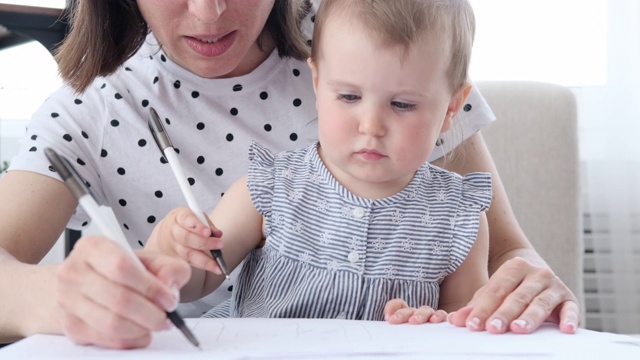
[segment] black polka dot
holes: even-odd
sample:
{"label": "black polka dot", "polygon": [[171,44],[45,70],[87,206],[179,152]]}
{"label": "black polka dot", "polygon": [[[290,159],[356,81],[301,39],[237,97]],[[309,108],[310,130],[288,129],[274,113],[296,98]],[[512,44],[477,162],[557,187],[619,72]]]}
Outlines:
{"label": "black polka dot", "polygon": [[159,81],[159,77],[157,75],[155,78],[154,76],[153,83],[154,84],[155,84]]}
{"label": "black polka dot", "polygon": [[148,217],[147,220],[148,223],[154,223],[156,220],[155,216],[152,215]]}
{"label": "black polka dot", "polygon": [[205,162],[205,158],[202,156],[198,156],[197,159],[197,163],[199,164],[203,164]]}
{"label": "black polka dot", "polygon": [[463,109],[465,112],[469,112],[472,108],[472,105],[470,104],[465,104]]}
{"label": "black polka dot", "polygon": [[37,135],[32,135],[31,138],[31,140],[36,140],[37,139]]}
{"label": "black polka dot", "polygon": [[107,156],[108,154],[108,152],[104,149],[102,149],[101,152],[101,157],[103,157],[103,158]]}
{"label": "black polka dot", "polygon": [[227,290],[230,292],[233,290],[233,285],[230,285]]}
{"label": "black polka dot", "polygon": [[197,129],[199,130],[203,130],[205,128],[205,124],[201,122],[199,122],[196,126]]}
{"label": "black polka dot", "polygon": [[141,147],[142,147],[146,146],[147,142],[145,139],[140,139],[138,142],[138,146]]}
{"label": "black polka dot", "polygon": [[272,126],[269,124],[265,124],[264,126],[264,130],[268,132],[270,132],[272,130]]}
{"label": "black polka dot", "polygon": [[55,112],[52,112],[51,115],[52,118],[55,118],[59,117],[59,114]]}
{"label": "black polka dot", "polygon": [[142,247],[144,247],[144,245],[141,240],[138,240],[138,244]]}
{"label": "black polka dot", "polygon": [[436,146],[441,146],[444,142],[445,141],[441,138],[439,138],[436,142]]}
{"label": "black polka dot", "polygon": [[118,93],[115,93],[114,97],[116,98],[114,99],[120,100],[118,99],[122,99],[122,95]]}
{"label": "black polka dot", "polygon": [[123,223],[123,227],[127,230],[129,230],[129,228],[127,224],[125,223]]}
{"label": "black polka dot", "polygon": [[162,55],[160,57],[161,61],[166,62],[166,58],[164,54],[160,54]]}
{"label": "black polka dot", "polygon": [[306,42],[308,46],[312,46],[312,40],[307,40]]}
{"label": "black polka dot", "polygon": [[160,157],[160,161],[162,164],[166,164],[168,163],[164,156],[162,156]]}
{"label": "black polka dot", "polygon": [[154,195],[158,198],[162,198],[163,196],[163,192],[159,190],[155,191]]}
{"label": "black polka dot", "polygon": [[76,99],[75,98],[74,103],[78,105],[81,104],[82,104],[82,100],[78,99]]}
{"label": "black polka dot", "polygon": [[260,99],[265,100],[268,98],[268,93],[265,91],[264,91],[260,93]]}
{"label": "black polka dot", "polygon": [[112,119],[110,123],[112,127],[116,127],[119,126],[119,121],[115,119]]}
{"label": "black polka dot", "polygon": [[84,131],[81,131],[81,134],[83,138],[87,139],[89,138],[88,134]]}
{"label": "black polka dot", "polygon": [[174,148],[174,149],[177,154],[180,154],[180,149],[178,148]]}
{"label": "black polka dot", "polygon": [[50,166],[48,167],[49,171],[56,173],[55,172],[57,171],[52,167],[54,166]]}
{"label": "black polka dot", "polygon": [[117,169],[117,173],[121,175],[124,175],[126,173],[125,169],[120,167],[120,168]]}
{"label": "black polka dot", "polygon": [[297,98],[293,100],[293,104],[295,107],[299,107],[301,104],[301,100],[298,98]]}
{"label": "black polka dot", "polygon": [[84,221],[86,222],[83,222],[81,226],[84,227],[86,227],[88,224],[88,222]]}
{"label": "black polka dot", "polygon": [[63,134],[63,139],[69,142],[73,141],[72,140],[72,139],[71,135],[67,134],[65,134],[64,136]]}
{"label": "black polka dot", "polygon": [[31,147],[29,150],[29,152],[36,152],[37,150],[37,148],[35,147]]}
{"label": "black polka dot", "polygon": [[77,158],[77,160],[76,160],[79,165],[84,166],[85,164],[86,163],[82,160],[83,159]]}
{"label": "black polka dot", "polygon": [[132,71],[131,68],[127,67],[125,67],[125,71]]}
{"label": "black polka dot", "polygon": [[191,95],[194,99],[199,97],[200,95],[198,91],[192,91]]}
{"label": "black polka dot", "polygon": [[190,177],[188,179],[189,184],[192,186],[195,184],[195,179]]}
{"label": "black polka dot", "polygon": [[244,87],[240,84],[237,84],[233,86],[232,90],[235,92],[241,91],[243,88]]}
{"label": "black polka dot", "polygon": [[141,102],[141,104],[143,107],[147,107],[149,105],[149,101],[145,99]]}
{"label": "black polka dot", "polygon": [[293,69],[293,75],[297,77],[300,75],[300,71],[297,69]]}
{"label": "black polka dot", "polygon": [[215,173],[218,177],[219,176],[223,175],[223,169],[219,168],[218,167],[215,171]]}
{"label": "black polka dot", "polygon": [[181,87],[181,83],[180,80],[176,80],[173,84],[173,85],[175,89],[179,89]]}
{"label": "black polka dot", "polygon": [[233,134],[229,133],[226,136],[226,140],[230,142],[231,140],[232,142],[234,138]]}
{"label": "black polka dot", "polygon": [[119,199],[118,203],[122,206],[123,206],[123,207],[127,205],[127,203],[125,199]]}
{"label": "black polka dot", "polygon": [[106,87],[106,83],[103,83],[101,87],[99,88],[104,89]]}
{"label": "black polka dot", "polygon": [[171,123],[170,119],[166,118],[165,117],[165,121],[167,125],[170,125]]}
{"label": "black polka dot", "polygon": [[298,135],[295,133],[291,133],[289,137],[291,141],[296,141],[298,139]]}
{"label": "black polka dot", "polygon": [[238,109],[234,107],[235,108],[231,108],[230,110],[230,114],[234,116],[236,116],[238,113]]}

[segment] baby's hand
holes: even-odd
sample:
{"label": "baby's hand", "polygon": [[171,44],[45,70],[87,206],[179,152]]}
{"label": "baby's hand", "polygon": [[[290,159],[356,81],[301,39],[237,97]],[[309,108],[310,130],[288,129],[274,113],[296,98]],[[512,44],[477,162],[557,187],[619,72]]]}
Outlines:
{"label": "baby's hand", "polygon": [[156,225],[152,233],[145,246],[145,249],[179,257],[187,261],[191,266],[209,271],[218,274],[223,274],[211,255],[210,250],[222,248],[222,242],[221,240],[222,232],[214,227],[212,228],[200,222],[190,209],[186,207],[181,207],[173,210],[161,221]]}
{"label": "baby's hand", "polygon": [[422,306],[418,308],[409,307],[405,301],[401,299],[392,299],[385,304],[384,317],[386,321],[392,324],[396,324],[407,323],[411,324],[436,323],[440,323],[446,321],[447,316],[447,312],[443,310],[435,310],[428,306]]}

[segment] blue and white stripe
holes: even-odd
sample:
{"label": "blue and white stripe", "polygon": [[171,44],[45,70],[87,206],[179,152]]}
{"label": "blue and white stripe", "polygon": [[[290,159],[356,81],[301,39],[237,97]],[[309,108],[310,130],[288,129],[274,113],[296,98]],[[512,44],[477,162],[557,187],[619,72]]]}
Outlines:
{"label": "blue and white stripe", "polygon": [[[306,148],[274,155],[258,144],[252,144],[248,184],[254,205],[266,220],[267,240],[263,248],[252,251],[245,261],[234,290],[230,312],[232,317],[288,317],[325,318],[344,317],[349,319],[382,320],[384,304],[392,298],[402,298],[411,306],[428,305],[437,309],[439,296],[439,284],[463,262],[476,238],[479,222],[479,213],[487,209],[491,201],[491,178],[487,173],[472,173],[463,177],[428,164],[422,165],[409,185],[399,193],[385,199],[366,199],[354,195],[337,182],[320,160],[316,143]],[[217,307],[205,316],[225,316],[230,313]]]}

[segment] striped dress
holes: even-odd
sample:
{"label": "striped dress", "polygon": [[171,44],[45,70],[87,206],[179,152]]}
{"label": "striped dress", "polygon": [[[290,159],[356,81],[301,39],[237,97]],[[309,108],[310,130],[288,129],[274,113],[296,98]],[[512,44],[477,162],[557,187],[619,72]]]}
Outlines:
{"label": "striped dress", "polygon": [[389,299],[400,298],[415,307],[425,305],[438,308],[439,284],[463,262],[476,238],[480,212],[487,209],[491,200],[491,179],[488,173],[472,173],[463,177],[428,164],[423,165],[406,188],[393,196],[381,199],[366,199],[354,195],[337,182],[320,159],[316,143],[305,148],[273,155],[270,151],[255,143],[250,148],[251,165],[248,174],[248,186],[253,203],[265,219],[266,241],[264,247],[250,251],[239,274],[230,302],[208,312],[205,317],[341,318],[365,320],[382,320],[384,306]]}

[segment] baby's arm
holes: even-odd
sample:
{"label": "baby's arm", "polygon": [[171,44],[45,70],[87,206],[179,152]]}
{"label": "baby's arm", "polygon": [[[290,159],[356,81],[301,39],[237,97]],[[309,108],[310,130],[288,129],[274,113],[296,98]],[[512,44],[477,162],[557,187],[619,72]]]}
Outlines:
{"label": "baby's arm", "polygon": [[466,259],[455,271],[445,278],[440,287],[439,310],[426,306],[418,308],[409,307],[403,299],[391,299],[386,305],[384,310],[385,320],[394,324],[402,323],[421,324],[427,322],[436,323],[445,321],[447,317],[447,312],[455,311],[467,304],[478,289],[488,282],[488,253],[489,239],[486,215],[483,211],[480,215],[480,222],[477,237]]}
{"label": "baby's arm", "polygon": [[475,292],[488,282],[488,260],[489,242],[488,225],[486,215],[483,211],[480,215],[479,227],[477,237],[469,253],[463,263],[455,271],[445,278],[440,287],[440,293],[439,308],[448,312],[452,312],[457,310],[466,305],[472,298]]}
{"label": "baby's arm", "polygon": [[206,225],[201,223],[193,213],[186,207],[177,208],[167,215],[154,229],[146,245],[145,249],[183,258],[193,267],[192,278],[182,289],[181,294],[182,301],[191,301],[196,300],[210,293],[220,285],[224,279],[220,270],[210,254],[210,250],[222,248],[223,256],[230,271],[237,267],[251,249],[255,248],[262,240],[262,218],[253,205],[247,187],[245,176],[234,183],[227,191],[209,217],[217,229],[211,229]]}

